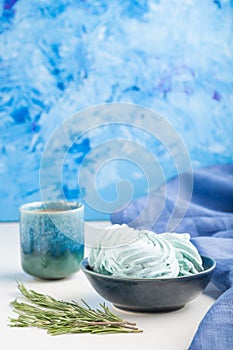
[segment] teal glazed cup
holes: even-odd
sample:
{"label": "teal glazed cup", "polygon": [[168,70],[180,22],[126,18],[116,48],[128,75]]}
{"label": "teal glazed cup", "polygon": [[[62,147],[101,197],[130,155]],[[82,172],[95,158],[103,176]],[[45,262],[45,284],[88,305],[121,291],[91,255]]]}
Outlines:
{"label": "teal glazed cup", "polygon": [[69,276],[76,272],[80,269],[80,263],[84,256],[84,208],[83,204],[75,202],[57,201],[46,202],[36,202],[24,204],[20,208],[20,236],[21,262],[23,270],[28,274],[38,278],[51,280],[64,278]]}

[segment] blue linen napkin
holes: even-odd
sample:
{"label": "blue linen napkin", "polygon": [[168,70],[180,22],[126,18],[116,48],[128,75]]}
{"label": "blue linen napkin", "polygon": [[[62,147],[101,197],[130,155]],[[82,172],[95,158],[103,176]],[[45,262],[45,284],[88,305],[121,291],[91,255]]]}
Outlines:
{"label": "blue linen napkin", "polygon": [[[227,165],[216,165],[199,169],[194,172],[194,180],[192,196],[186,212],[183,218],[174,231],[177,232],[190,232],[193,241],[201,255],[205,255],[213,257],[217,263],[215,271],[212,278],[212,282],[223,292],[206,314],[201,322],[188,350],[228,350],[233,349],[233,164]],[[176,200],[176,197],[179,181],[177,177],[167,182],[166,187],[166,196],[163,210],[158,214],[157,209],[164,194],[164,186],[153,192],[149,200],[149,205],[146,205],[147,197],[143,197],[131,202],[126,208],[112,214],[111,221],[114,224],[119,224],[126,223],[130,226],[141,229],[145,228],[149,228],[157,233],[166,232],[168,223]],[[157,220],[153,223],[153,217],[157,216]]]}

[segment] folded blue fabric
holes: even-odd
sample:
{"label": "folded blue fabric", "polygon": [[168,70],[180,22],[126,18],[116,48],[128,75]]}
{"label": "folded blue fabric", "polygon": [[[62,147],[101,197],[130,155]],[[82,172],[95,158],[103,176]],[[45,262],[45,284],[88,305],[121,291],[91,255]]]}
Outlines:
{"label": "folded blue fabric", "polygon": [[[176,232],[189,232],[192,238],[192,242],[196,245],[201,255],[205,255],[213,257],[217,263],[215,271],[213,275],[212,282],[222,291],[221,295],[203,318],[188,350],[228,350],[233,349],[233,165],[229,165],[216,165],[199,169],[194,172],[194,183],[191,201],[183,218],[179,224],[175,229]],[[166,187],[166,196],[163,209],[158,216],[157,209],[164,193],[164,186],[153,192],[149,200],[149,205],[145,205],[148,199],[147,197],[140,198],[132,202],[124,209],[112,214],[111,219],[113,224],[119,224],[126,223],[130,226],[142,229],[149,228],[155,232],[159,233],[167,231],[167,226],[176,202],[179,179],[178,177],[167,182]],[[155,216],[156,220],[152,221]]]}

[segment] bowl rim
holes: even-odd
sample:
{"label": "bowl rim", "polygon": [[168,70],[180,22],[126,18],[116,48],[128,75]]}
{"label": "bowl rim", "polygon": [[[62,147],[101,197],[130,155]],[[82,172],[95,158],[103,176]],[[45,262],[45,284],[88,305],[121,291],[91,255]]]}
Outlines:
{"label": "bowl rim", "polygon": [[211,260],[211,265],[209,268],[197,273],[186,276],[171,277],[161,278],[138,278],[124,277],[120,277],[108,275],[101,274],[90,269],[88,269],[88,259],[87,257],[82,260],[80,264],[81,269],[83,272],[93,276],[99,277],[111,280],[124,281],[142,281],[148,281],[152,282],[157,281],[173,281],[188,280],[193,278],[194,277],[204,275],[214,270],[216,266],[216,260],[213,258],[209,256],[200,255],[202,259],[204,258]]}

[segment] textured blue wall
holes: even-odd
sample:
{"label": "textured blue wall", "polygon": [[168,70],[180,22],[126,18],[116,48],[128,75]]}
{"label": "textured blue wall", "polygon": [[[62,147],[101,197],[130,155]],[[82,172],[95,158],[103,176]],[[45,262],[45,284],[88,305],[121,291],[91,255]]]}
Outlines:
{"label": "textured blue wall", "polygon": [[[113,102],[127,102],[141,105],[161,113],[178,131],[188,148],[194,168],[215,163],[229,163],[233,161],[233,67],[232,63],[233,55],[233,3],[228,0],[185,1],[173,0],[91,0],[83,1],[61,0],[55,1],[1,0],[0,37],[0,220],[18,220],[18,205],[26,202],[40,199],[39,170],[41,157],[45,145],[56,128],[75,113],[91,106]],[[116,136],[115,128],[92,132],[83,136],[71,147],[63,169],[63,189],[67,199],[85,199],[85,190],[81,197],[76,179],[77,170],[88,152],[92,152],[107,136],[114,138],[135,134],[125,126]],[[145,193],[145,180],[130,162],[123,161],[120,165],[115,161],[102,169],[97,176],[100,194],[108,201],[115,196],[115,185],[122,177],[128,179],[135,188],[135,197]],[[87,210],[86,219],[101,219],[109,217],[105,213]],[[166,179],[174,175],[174,168],[171,164],[165,171]],[[167,157],[163,154],[159,162],[165,166]],[[88,179],[91,171],[87,161],[86,170]],[[103,164],[110,155],[103,154]],[[89,186],[93,186],[93,177],[90,176]],[[145,147],[150,142],[145,138]],[[78,133],[78,125],[73,131]],[[128,176],[135,172],[135,177]]]}

